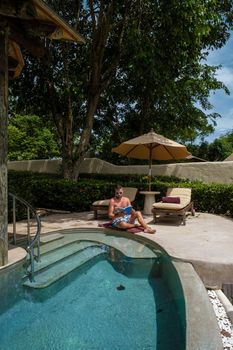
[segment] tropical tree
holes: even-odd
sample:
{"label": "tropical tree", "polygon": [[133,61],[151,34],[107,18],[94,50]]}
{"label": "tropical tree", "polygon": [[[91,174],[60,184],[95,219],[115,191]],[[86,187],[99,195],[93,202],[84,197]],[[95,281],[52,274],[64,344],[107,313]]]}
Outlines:
{"label": "tropical tree", "polygon": [[213,141],[214,142],[209,145],[209,151],[208,149],[209,156],[209,160],[214,161],[221,161],[228,157],[229,155],[233,153],[233,132],[230,132],[225,135],[220,137]]}
{"label": "tropical tree", "polygon": [[[211,107],[207,99],[211,90],[223,88],[228,92],[227,88],[215,78],[216,67],[210,67],[199,61],[206,58],[208,49],[222,47],[229,36],[228,32],[232,24],[232,0],[226,0],[221,2],[198,0],[187,1],[169,0],[146,1],[136,0],[89,0],[85,2],[76,0],[62,1],[46,1],[52,6],[83,34],[87,42],[83,47],[73,44],[49,44],[48,54],[41,64],[34,62],[33,58],[28,56],[23,76],[13,88],[13,109],[19,111],[23,108],[29,113],[36,113],[46,120],[52,118],[55,124],[60,142],[64,177],[78,178],[80,164],[90,149],[90,141],[101,155],[101,150],[109,150],[112,145],[126,138],[135,136],[154,127],[156,131],[179,140],[194,139],[197,134],[210,132],[213,128],[209,121],[214,121],[217,115],[202,112]],[[195,106],[198,101],[203,110]]]}
{"label": "tropical tree", "polygon": [[233,131],[230,131],[224,135],[214,140],[213,142],[209,143],[205,141],[202,142],[198,145],[189,145],[189,149],[195,156],[211,161],[222,161],[226,158],[233,153]]}
{"label": "tropical tree", "polygon": [[33,115],[14,115],[9,118],[8,135],[8,159],[11,160],[39,159],[50,159],[54,157],[59,157],[59,151],[55,136],[53,132],[49,128],[44,126],[41,118],[37,116]]}

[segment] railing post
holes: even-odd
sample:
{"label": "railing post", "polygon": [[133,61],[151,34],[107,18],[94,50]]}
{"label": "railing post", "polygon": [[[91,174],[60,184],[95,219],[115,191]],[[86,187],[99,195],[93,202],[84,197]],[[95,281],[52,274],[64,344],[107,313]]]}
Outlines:
{"label": "railing post", "polygon": [[[30,258],[31,270],[29,273],[29,277],[32,282],[34,281],[35,267],[35,259],[40,262],[40,241],[41,223],[40,218],[37,214],[34,208],[27,202],[23,199],[16,196],[11,193],[9,193],[13,200],[12,204],[13,208],[13,224],[14,244],[16,244],[16,236],[17,238],[16,231],[16,204],[15,206],[16,200],[17,200],[27,207],[27,234],[28,244],[27,251],[29,255]],[[35,236],[36,237],[31,238],[30,226],[30,222],[31,214],[32,212],[32,215],[35,219],[37,223],[37,230]],[[34,254],[35,248],[35,244],[37,244],[37,256],[36,258]]]}
{"label": "railing post", "polygon": [[13,241],[15,246],[16,244],[16,238],[17,240],[16,235],[16,206],[15,204],[16,200],[14,195],[13,197],[13,204],[12,202],[13,210]]}
{"label": "railing post", "polygon": [[[13,226],[14,242],[16,245],[16,236],[17,238],[16,229],[16,200],[17,200],[27,207],[27,234],[28,244],[27,251],[29,255],[30,261],[30,265],[31,270],[29,273],[29,277],[32,282],[34,281],[34,267],[35,259],[40,262],[40,243],[41,223],[40,218],[37,214],[33,207],[27,202],[21,198],[18,197],[10,193],[9,194],[13,200]],[[35,218],[37,225],[37,230],[35,235],[32,239],[31,237],[30,222],[31,214],[32,212],[32,216]],[[37,245],[37,257],[34,256],[35,246],[36,243]]]}
{"label": "railing post", "polygon": [[30,209],[31,208],[27,207],[27,234],[28,244],[30,244]]}
{"label": "railing post", "polygon": [[[38,235],[37,242],[37,261],[40,261],[40,235]],[[38,225],[38,229],[40,233],[41,231],[41,225],[40,216],[39,218],[39,222],[37,223]]]}
{"label": "railing post", "polygon": [[31,276],[30,278],[31,282],[34,282],[34,246],[32,246],[30,250],[30,251],[29,255],[30,253],[31,267]]}

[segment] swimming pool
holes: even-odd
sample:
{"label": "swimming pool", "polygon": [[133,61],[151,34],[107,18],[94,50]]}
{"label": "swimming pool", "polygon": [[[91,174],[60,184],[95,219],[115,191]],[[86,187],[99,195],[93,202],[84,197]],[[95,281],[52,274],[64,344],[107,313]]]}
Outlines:
{"label": "swimming pool", "polygon": [[[0,304],[1,313],[0,320],[0,338],[1,350],[25,350],[29,349],[40,350],[47,349],[58,350],[63,349],[72,350],[93,349],[97,350],[124,349],[140,350],[155,349],[159,350],[186,349],[186,317],[185,300],[181,282],[175,267],[168,255],[158,246],[141,237],[92,229],[63,230],[65,238],[69,240],[74,236],[82,244],[89,242],[88,249],[96,249],[100,251],[96,255],[48,287],[44,288],[33,288],[23,287],[21,283],[9,282],[9,277],[6,281],[10,298],[1,299]],[[78,257],[74,254],[71,258],[76,262]],[[18,276],[22,276],[22,270],[17,270]]]}

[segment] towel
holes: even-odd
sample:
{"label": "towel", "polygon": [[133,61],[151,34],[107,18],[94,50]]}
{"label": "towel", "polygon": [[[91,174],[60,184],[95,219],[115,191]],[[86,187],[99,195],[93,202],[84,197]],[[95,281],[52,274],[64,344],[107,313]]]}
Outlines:
{"label": "towel", "polygon": [[138,227],[135,227],[124,230],[124,229],[117,228],[112,226],[112,222],[110,221],[111,222],[107,222],[102,224],[98,224],[98,227],[109,228],[113,229],[126,231],[134,234],[135,233],[141,232],[145,230],[143,228],[142,226]]}

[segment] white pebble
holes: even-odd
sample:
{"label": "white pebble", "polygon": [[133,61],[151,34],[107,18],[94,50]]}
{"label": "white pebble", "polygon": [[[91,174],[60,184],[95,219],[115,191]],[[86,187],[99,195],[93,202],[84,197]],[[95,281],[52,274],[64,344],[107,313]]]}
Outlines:
{"label": "white pebble", "polygon": [[214,290],[208,290],[207,293],[208,291],[209,298],[214,310],[218,323],[220,330],[224,350],[233,350],[233,328],[231,323],[222,304],[216,294]]}

